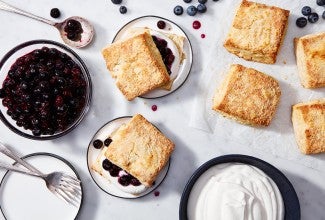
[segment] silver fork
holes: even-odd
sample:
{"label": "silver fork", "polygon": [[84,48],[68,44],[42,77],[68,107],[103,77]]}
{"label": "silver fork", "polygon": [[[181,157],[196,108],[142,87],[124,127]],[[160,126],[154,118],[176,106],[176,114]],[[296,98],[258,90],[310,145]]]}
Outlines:
{"label": "silver fork", "polygon": [[14,160],[28,169],[28,170],[12,165],[0,162],[0,167],[6,168],[6,169],[37,177],[42,178],[45,182],[48,189],[54,194],[68,203],[77,207],[80,203],[81,197],[81,189],[80,180],[72,176],[65,174],[61,172],[54,172],[47,174],[43,173],[33,166],[20,158],[14,150],[8,148],[0,142],[0,152],[6,155]]}

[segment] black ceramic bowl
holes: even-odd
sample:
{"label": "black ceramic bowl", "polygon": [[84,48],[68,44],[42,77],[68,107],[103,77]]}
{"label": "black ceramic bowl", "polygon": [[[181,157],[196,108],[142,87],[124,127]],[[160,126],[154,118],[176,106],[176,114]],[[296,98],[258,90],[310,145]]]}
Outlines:
{"label": "black ceramic bowl", "polygon": [[24,129],[23,127],[17,126],[16,121],[11,118],[6,112],[7,108],[0,104],[0,118],[6,126],[17,134],[27,138],[38,140],[45,140],[54,139],[62,136],[68,133],[76,127],[81,121],[88,111],[90,106],[92,94],[92,90],[91,79],[87,68],[85,64],[81,59],[74,51],[62,44],[58,43],[54,41],[46,40],[33,40],[21,44],[17,46],[12,49],[4,56],[0,62],[0,83],[2,84],[6,78],[11,67],[16,61],[19,58],[37,49],[41,49],[43,47],[54,48],[63,53],[67,55],[79,66],[81,71],[81,75],[86,84],[85,89],[85,101],[79,114],[74,120],[74,121],[64,128],[59,131],[55,131],[54,134],[48,135],[43,135],[37,136],[33,135],[32,131]]}
{"label": "black ceramic bowl", "polygon": [[188,200],[192,189],[196,182],[202,174],[210,168],[216,165],[226,163],[241,163],[251,165],[257,167],[270,177],[276,184],[281,194],[284,203],[285,213],[284,220],[299,220],[301,215],[300,212],[300,206],[298,198],[296,193],[292,185],[283,173],[276,168],[270,164],[264,161],[254,157],[243,155],[233,155],[226,155],[214,158],[205,163],[198,168],[190,178],[184,189],[181,199],[179,211],[179,220],[188,220],[187,210]]}

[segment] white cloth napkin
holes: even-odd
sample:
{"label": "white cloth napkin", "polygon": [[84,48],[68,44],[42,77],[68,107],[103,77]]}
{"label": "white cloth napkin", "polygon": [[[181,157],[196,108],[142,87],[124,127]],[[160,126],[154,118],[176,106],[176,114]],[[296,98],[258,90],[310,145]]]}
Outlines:
{"label": "white cloth napkin", "polygon": [[[275,0],[271,2],[266,0],[256,0],[257,2],[277,6],[285,9],[290,10],[289,24],[286,36],[280,51],[278,55],[276,64],[271,65],[245,61],[228,52],[223,46],[224,41],[230,28],[237,7],[242,0],[236,0],[234,1],[223,1],[223,4],[219,4],[219,14],[215,15],[215,19],[223,22],[216,22],[214,40],[215,44],[211,46],[210,59],[204,69],[199,84],[198,93],[193,108],[189,125],[192,127],[212,133],[216,141],[223,140],[222,143],[230,141],[245,146],[271,153],[277,156],[292,160],[312,168],[321,169],[325,168],[325,155],[304,156],[300,153],[296,144],[293,132],[291,120],[291,106],[299,102],[305,102],[314,99],[325,97],[325,88],[311,90],[302,88],[298,76],[293,47],[293,39],[307,34],[325,32],[325,21],[321,16],[325,8],[316,5],[316,1],[300,0],[302,1],[289,1]],[[282,93],[280,103],[275,116],[272,121],[270,126],[263,128],[255,128],[248,126],[242,125],[229,119],[224,118],[219,114],[211,110],[213,94],[225,76],[231,64],[238,64],[256,69],[274,77],[279,81]],[[296,25],[296,19],[301,16],[301,8],[307,4],[320,15],[319,21],[314,24],[308,23],[305,28],[298,28]]]}

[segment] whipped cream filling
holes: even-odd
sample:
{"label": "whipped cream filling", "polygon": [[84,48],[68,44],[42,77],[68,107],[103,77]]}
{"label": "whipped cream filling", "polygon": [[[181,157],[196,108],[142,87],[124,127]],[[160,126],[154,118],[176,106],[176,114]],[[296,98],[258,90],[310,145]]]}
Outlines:
{"label": "whipped cream filling", "polygon": [[212,167],[198,179],[191,192],[188,204],[188,214],[189,220],[249,220],[282,220],[284,217],[284,206],[281,194],[278,188],[272,179],[267,176],[264,172],[253,166],[237,163],[229,163],[217,165]]}
{"label": "whipped cream filling", "polygon": [[[138,186],[134,186],[130,184],[131,185],[126,186],[122,186],[118,181],[118,177],[114,177],[110,175],[110,174],[107,170],[103,169],[102,168],[101,174],[102,172],[102,176],[106,178],[109,182],[113,184],[119,189],[124,192],[136,195],[140,194],[147,190],[147,187],[142,184]],[[99,161],[101,165],[104,160],[108,158],[104,157],[106,156],[102,154]],[[122,169],[119,173],[119,177],[120,176],[128,174],[123,170]]]}

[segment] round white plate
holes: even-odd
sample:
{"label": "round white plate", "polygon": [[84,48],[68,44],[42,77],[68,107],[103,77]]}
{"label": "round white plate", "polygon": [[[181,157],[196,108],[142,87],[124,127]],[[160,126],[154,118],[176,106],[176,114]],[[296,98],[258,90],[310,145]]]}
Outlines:
{"label": "round white plate", "polygon": [[[178,73],[171,73],[177,75],[173,82],[171,90],[156,89],[146,94],[141,96],[142,98],[146,98],[150,99],[162,97],[167,95],[175,91],[183,85],[187,78],[190,72],[192,66],[193,56],[192,47],[189,39],[186,34],[178,25],[171,21],[167,19],[161,17],[155,16],[144,16],[135,19],[129,22],[122,27],[115,36],[112,43],[119,40],[126,38],[126,33],[129,28],[146,27],[152,30],[161,32],[166,33],[170,33],[179,35],[185,37],[184,41],[184,45],[183,49],[185,54],[185,58],[179,67]],[[157,27],[157,23],[160,19],[166,22],[166,28],[162,30]]]}
{"label": "round white plate", "polygon": [[[76,207],[70,205],[53,194],[46,187],[45,182],[41,179],[10,171],[8,171],[2,179],[0,187],[0,205],[1,211],[5,219],[12,220],[32,219],[33,220],[72,220],[76,218],[81,208],[83,199],[81,199],[80,204]],[[64,159],[56,155],[47,153],[36,153],[22,157],[27,161],[45,173],[49,173],[55,171],[61,171],[76,177],[80,179],[76,171],[70,163]]]}
{"label": "round white plate", "polygon": [[96,149],[93,145],[93,140],[99,139],[103,141],[110,136],[110,134],[119,128],[123,124],[127,123],[132,117],[130,116],[126,116],[124,117],[116,118],[106,124],[96,132],[96,133],[89,144],[87,154],[87,163],[88,169],[92,178],[99,188],[100,188],[105,192],[115,197],[132,199],[141,197],[146,195],[155,190],[162,182],[166,176],[168,172],[170,161],[168,163],[164,168],[159,174],[156,180],[154,185],[152,187],[148,188],[143,192],[139,194],[135,195],[125,192],[119,189],[115,184],[111,183],[105,178],[93,170],[91,169],[91,165],[95,163],[97,158],[100,153],[102,149]]}

